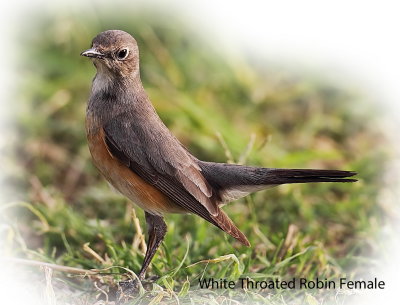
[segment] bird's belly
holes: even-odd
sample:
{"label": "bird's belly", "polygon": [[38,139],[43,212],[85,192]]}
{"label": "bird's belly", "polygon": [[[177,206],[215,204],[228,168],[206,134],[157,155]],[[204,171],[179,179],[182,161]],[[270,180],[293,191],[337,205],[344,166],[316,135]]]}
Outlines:
{"label": "bird's belly", "polygon": [[105,143],[104,132],[101,128],[96,134],[88,134],[88,140],[89,148],[93,161],[95,165],[101,173],[111,184],[116,189],[131,200],[137,205],[146,211],[153,214],[160,215],[167,213],[185,213],[186,211],[176,204],[172,202],[169,198],[152,185],[146,182],[116,158],[109,152]]}

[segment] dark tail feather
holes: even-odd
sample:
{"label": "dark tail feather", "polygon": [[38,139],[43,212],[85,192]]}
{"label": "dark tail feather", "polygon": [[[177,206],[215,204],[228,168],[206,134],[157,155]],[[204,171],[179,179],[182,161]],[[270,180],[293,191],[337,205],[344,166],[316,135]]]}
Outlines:
{"label": "dark tail feather", "polygon": [[266,169],[265,174],[262,180],[264,180],[263,183],[268,184],[276,184],[299,183],[326,182],[356,182],[358,179],[348,179],[348,177],[352,177],[358,173],[350,171],[332,170],[304,169],[270,169]]}
{"label": "dark tail feather", "polygon": [[348,178],[356,175],[357,173],[352,171],[330,170],[308,169],[287,169],[265,168],[238,165],[234,164],[218,163],[199,161],[198,162],[204,176],[215,191],[217,201],[224,203],[232,201],[247,195],[247,194],[265,189],[274,186],[282,184],[299,183],[328,182],[355,182],[358,180]]}
{"label": "dark tail feather", "polygon": [[289,169],[263,168],[222,163],[218,163],[199,161],[199,164],[203,172],[203,174],[211,185],[218,190],[228,189],[237,186],[278,185],[276,184],[297,183],[324,182],[353,182],[358,181],[355,179],[348,179],[358,173],[352,171],[332,170],[308,169]]}

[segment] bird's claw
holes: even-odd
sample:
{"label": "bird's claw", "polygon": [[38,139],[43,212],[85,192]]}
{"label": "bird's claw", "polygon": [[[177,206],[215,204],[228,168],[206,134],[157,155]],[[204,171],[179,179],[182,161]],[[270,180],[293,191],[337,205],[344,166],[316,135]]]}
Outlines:
{"label": "bird's claw", "polygon": [[129,279],[131,280],[127,280],[118,282],[118,286],[117,297],[118,303],[116,304],[119,304],[124,301],[130,297],[137,295],[139,293],[140,287],[139,279]]}

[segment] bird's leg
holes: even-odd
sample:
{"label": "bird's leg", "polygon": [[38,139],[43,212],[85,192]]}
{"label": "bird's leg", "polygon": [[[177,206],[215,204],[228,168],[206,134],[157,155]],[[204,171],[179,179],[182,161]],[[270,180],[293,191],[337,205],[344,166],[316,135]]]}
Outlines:
{"label": "bird's leg", "polygon": [[[145,212],[145,216],[148,228],[148,239],[147,248],[142,267],[139,273],[138,277],[140,281],[143,281],[147,269],[159,246],[164,238],[167,231],[167,227],[164,221],[162,216],[155,215]],[[119,299],[124,295],[131,295],[136,293],[138,288],[138,284],[136,280],[130,280],[126,281],[119,282],[120,289],[116,298]]]}
{"label": "bird's leg", "polygon": [[143,280],[145,276],[145,273],[151,261],[164,238],[167,231],[167,227],[164,221],[162,216],[155,215],[145,212],[145,216],[148,228],[148,237],[147,248],[142,267],[139,273],[139,280]]}

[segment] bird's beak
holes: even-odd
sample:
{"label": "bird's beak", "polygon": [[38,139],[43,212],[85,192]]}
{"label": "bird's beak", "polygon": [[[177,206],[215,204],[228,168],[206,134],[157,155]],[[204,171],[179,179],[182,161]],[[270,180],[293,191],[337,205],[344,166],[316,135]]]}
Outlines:
{"label": "bird's beak", "polygon": [[104,58],[105,56],[106,55],[100,52],[94,48],[92,48],[85,51],[80,54],[82,56],[84,56],[92,58]]}

